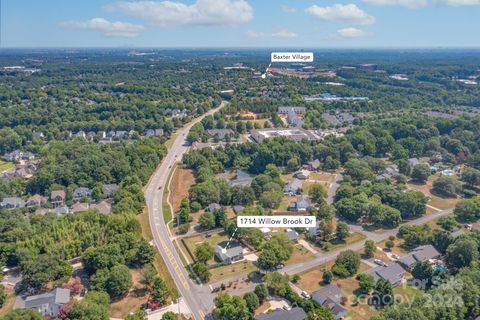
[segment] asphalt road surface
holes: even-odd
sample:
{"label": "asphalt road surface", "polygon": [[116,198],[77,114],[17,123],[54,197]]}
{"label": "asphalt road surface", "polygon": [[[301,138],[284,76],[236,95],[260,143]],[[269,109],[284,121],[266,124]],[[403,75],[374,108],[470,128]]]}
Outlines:
{"label": "asphalt road surface", "polygon": [[213,296],[208,286],[198,285],[191,280],[170,238],[170,234],[163,217],[163,208],[162,204],[163,192],[166,186],[169,174],[175,162],[181,161],[183,154],[188,151],[189,146],[186,140],[189,131],[193,125],[201,121],[205,116],[213,114],[224,106],[224,101],[220,106],[211,110],[202,116],[191,122],[183,128],[177,131],[177,135],[168,153],[152,176],[145,190],[145,195],[147,206],[150,226],[153,237],[153,242],[159,251],[181,295],[184,299],[189,308],[194,319],[205,319],[207,313],[213,309]]}

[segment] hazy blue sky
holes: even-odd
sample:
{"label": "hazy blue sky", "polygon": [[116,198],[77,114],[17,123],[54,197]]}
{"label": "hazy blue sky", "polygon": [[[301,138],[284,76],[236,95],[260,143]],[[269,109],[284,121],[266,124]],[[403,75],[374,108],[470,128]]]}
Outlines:
{"label": "hazy blue sky", "polygon": [[284,1],[280,0],[176,0],[169,1],[60,0],[2,0],[2,47],[79,47],[118,46],[187,47],[273,46],[286,47],[444,47],[461,46],[480,47],[480,0],[353,0],[349,1],[311,0]]}

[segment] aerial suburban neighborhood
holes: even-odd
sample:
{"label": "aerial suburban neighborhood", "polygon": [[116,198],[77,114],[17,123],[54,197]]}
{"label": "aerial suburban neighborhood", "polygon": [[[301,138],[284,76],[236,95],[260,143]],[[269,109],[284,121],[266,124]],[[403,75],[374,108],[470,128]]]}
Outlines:
{"label": "aerial suburban neighborhood", "polygon": [[480,52],[478,48],[479,1],[352,0],[348,3],[312,1],[308,3],[241,0],[38,1],[28,0],[0,2],[0,320],[386,320],[480,320]]}

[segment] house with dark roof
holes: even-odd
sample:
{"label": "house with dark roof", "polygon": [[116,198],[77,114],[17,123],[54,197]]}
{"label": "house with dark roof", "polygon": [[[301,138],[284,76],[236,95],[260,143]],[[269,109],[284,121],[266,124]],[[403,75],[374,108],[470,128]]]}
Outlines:
{"label": "house with dark roof", "polygon": [[299,235],[298,234],[295,230],[291,229],[286,229],[285,232],[290,241],[297,242],[298,240]]}
{"label": "house with dark roof", "polygon": [[272,312],[258,315],[253,318],[256,320],[305,320],[307,317],[307,315],[303,309],[299,307],[294,307],[289,310],[279,309],[277,309]]}
{"label": "house with dark roof", "polygon": [[208,212],[213,213],[222,208],[218,203],[212,203],[208,205],[207,210]]}
{"label": "house with dark roof", "polygon": [[408,270],[414,267],[417,262],[422,262],[427,261],[431,259],[435,259],[440,257],[440,253],[431,245],[422,245],[409,252],[408,254],[400,258],[397,262],[401,265]]}
{"label": "house with dark roof", "polygon": [[331,311],[333,315],[336,320],[342,319],[346,316],[348,311],[341,304],[342,295],[339,285],[329,285],[324,287],[323,287],[316,291],[312,293],[311,298],[316,302],[322,306],[327,308]]}
{"label": "house with dark roof", "polygon": [[294,179],[290,181],[285,185],[284,190],[284,194],[287,195],[293,196],[297,194],[301,191],[302,187],[302,182],[298,179],[294,178]]}
{"label": "house with dark roof", "polygon": [[294,173],[294,177],[300,179],[304,180],[308,179],[310,175],[310,171],[306,170],[300,170]]}
{"label": "house with dark roof", "polygon": [[366,270],[366,274],[372,275],[376,281],[383,279],[389,281],[393,287],[398,286],[401,282],[405,274],[405,270],[397,263],[393,263],[386,266],[378,266],[367,271]]}
{"label": "house with dark roof", "polygon": [[226,243],[221,243],[216,246],[215,250],[215,254],[219,261],[226,264],[231,264],[238,261],[243,260],[244,256],[243,255],[243,247],[237,242],[230,242],[230,244],[228,248],[226,248]]}
{"label": "house with dark roof", "polygon": [[229,181],[230,185],[233,186],[237,185],[246,186],[250,186],[253,180],[253,178],[247,173],[241,170],[237,170],[236,173],[236,177],[233,179]]}
{"label": "house with dark roof", "polygon": [[90,198],[92,195],[92,190],[88,188],[84,187],[78,187],[80,188],[76,188],[73,193],[73,198],[75,201],[79,201],[84,198]]}
{"label": "house with dark roof", "polygon": [[25,203],[26,204],[24,200],[18,197],[6,197],[8,198],[4,198],[0,203],[0,209],[14,209],[21,208],[25,207]]}
{"label": "house with dark roof", "polygon": [[242,213],[244,211],[245,207],[240,205],[234,205],[232,208],[235,214],[238,215]]}
{"label": "house with dark roof", "polygon": [[397,165],[396,164],[392,164],[388,166],[387,166],[383,172],[376,177],[377,180],[389,179],[397,177],[400,175],[399,169]]}
{"label": "house with dark roof", "polygon": [[116,184],[104,184],[102,188],[103,194],[106,197],[111,197],[119,188],[120,187]]}
{"label": "house with dark roof", "polygon": [[235,133],[234,132],[232,129],[207,129],[206,131],[208,135],[212,137],[216,137],[221,140],[223,140],[227,137],[233,137]]}
{"label": "house with dark roof", "polygon": [[56,317],[60,310],[63,305],[69,303],[70,299],[70,290],[62,288],[57,288],[50,292],[38,295],[30,296],[24,299],[20,297],[17,298],[14,308],[17,309],[30,309],[35,310],[44,316],[49,317]]}

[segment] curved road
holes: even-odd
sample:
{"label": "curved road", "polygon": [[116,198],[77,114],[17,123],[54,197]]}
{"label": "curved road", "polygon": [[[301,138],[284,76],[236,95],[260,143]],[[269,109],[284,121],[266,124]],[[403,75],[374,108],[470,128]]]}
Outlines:
{"label": "curved road", "polygon": [[163,217],[163,191],[167,184],[169,173],[175,162],[180,161],[184,153],[188,151],[189,147],[186,138],[191,127],[202,120],[206,115],[212,115],[224,106],[226,102],[222,102],[220,106],[197,118],[182,128],[177,131],[177,136],[167,154],[159,166],[151,177],[145,189],[145,196],[147,205],[149,222],[153,238],[153,242],[160,253],[181,295],[184,299],[189,308],[194,319],[204,319],[206,314],[213,309],[213,298],[211,294],[211,290],[206,286],[196,284],[190,278],[170,238],[170,234]]}

